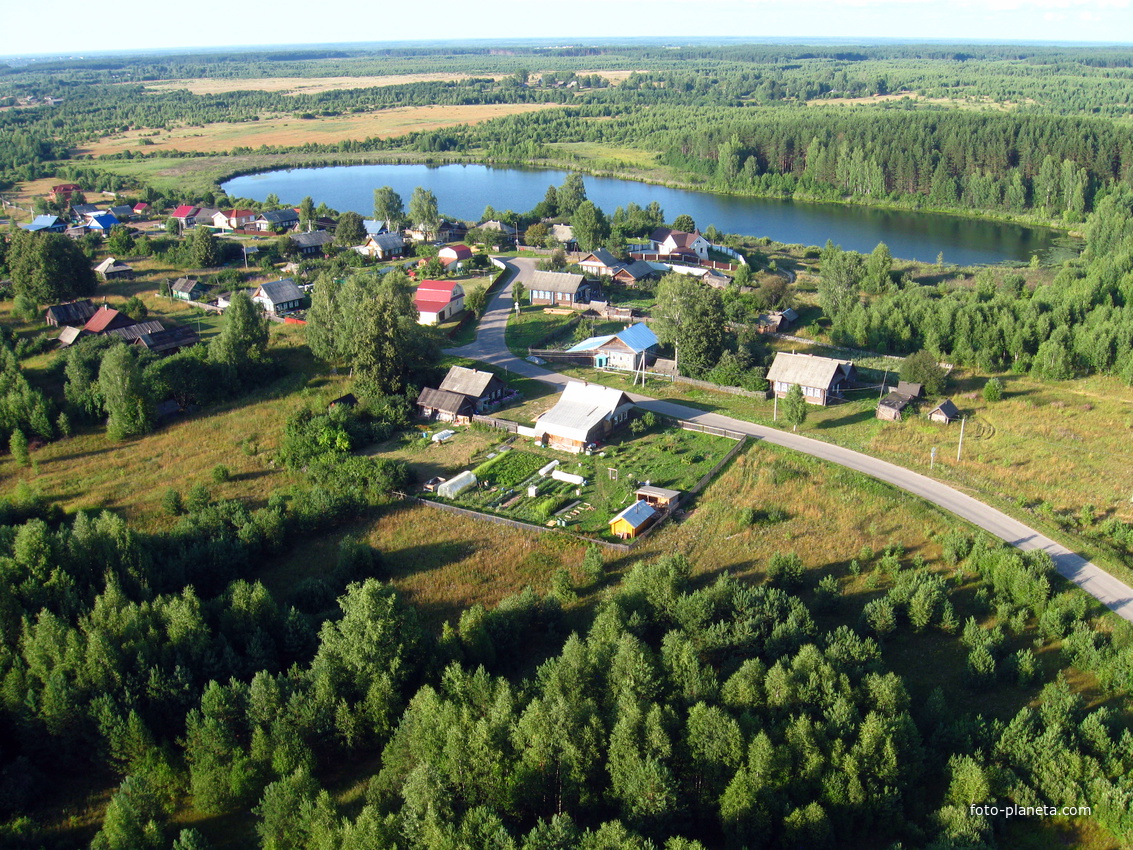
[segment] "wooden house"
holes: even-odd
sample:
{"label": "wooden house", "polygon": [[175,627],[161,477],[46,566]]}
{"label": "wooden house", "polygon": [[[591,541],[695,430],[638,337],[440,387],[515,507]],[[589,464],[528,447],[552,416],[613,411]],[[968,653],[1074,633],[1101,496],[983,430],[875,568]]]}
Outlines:
{"label": "wooden house", "polygon": [[460,269],[473,255],[473,251],[468,245],[462,244],[444,246],[438,253],[438,258],[448,270],[455,266]]}
{"label": "wooden house", "polygon": [[898,387],[879,401],[876,413],[877,418],[884,421],[901,421],[906,410],[924,397],[923,384],[899,381]]}
{"label": "wooden house", "polygon": [[649,355],[655,352],[659,345],[659,340],[647,324],[639,322],[628,327],[616,334],[589,338],[568,349],[569,352],[590,353],[594,356],[594,368],[606,368],[633,371],[643,368],[647,364]]}
{"label": "wooden house", "polygon": [[199,300],[209,291],[209,287],[194,278],[183,277],[174,281],[170,288],[170,292],[173,298],[185,301],[195,301]]}
{"label": "wooden house", "polygon": [[659,277],[661,273],[653,265],[646,261],[637,260],[615,270],[611,276],[613,280],[623,285],[631,287],[635,286],[643,281]]}
{"label": "wooden house", "polygon": [[299,309],[302,305],[303,295],[292,279],[286,278],[274,282],[263,284],[257,288],[252,295],[252,301],[261,305],[267,313],[277,315]]}
{"label": "wooden house", "polygon": [[392,258],[405,256],[407,250],[405,241],[402,235],[397,233],[380,233],[378,234],[369,234],[364,244],[353,249],[358,253],[381,260],[387,260]]}
{"label": "wooden house", "polygon": [[293,209],[285,209],[265,212],[260,214],[249,226],[262,232],[287,231],[296,227],[299,222],[298,213]]}
{"label": "wooden house", "polygon": [[57,216],[44,214],[35,216],[32,222],[20,225],[22,229],[32,232],[38,232],[61,233],[65,231],[68,224]]}
{"label": "wooden house", "polygon": [[527,287],[531,304],[535,305],[542,304],[572,308],[577,304],[586,304],[591,298],[591,286],[581,274],[574,274],[557,272],[535,271]]}
{"label": "wooden house", "polygon": [[842,398],[844,391],[856,381],[856,370],[852,362],[805,354],[778,352],[766,376],[777,396],[781,398],[786,396],[792,385],[799,384],[808,403],[819,405],[827,405],[833,400]]}
{"label": "wooden house", "polygon": [[619,270],[625,267],[627,263],[620,259],[604,248],[598,248],[578,261],[579,267],[586,273],[598,277],[602,276],[611,277]]}
{"label": "wooden house", "polygon": [[960,419],[960,412],[950,399],[944,399],[928,413],[928,417],[931,421],[943,424],[949,424]]}
{"label": "wooden house", "polygon": [[135,343],[141,336],[160,332],[166,330],[160,321],[151,319],[140,322],[135,321],[131,324],[111,328],[105,331],[104,335],[116,336],[131,344]]}
{"label": "wooden house", "polygon": [[47,307],[45,313],[45,319],[48,326],[55,327],[64,326],[83,327],[90,318],[99,310],[90,299],[83,299]]}
{"label": "wooden house", "polygon": [[589,445],[605,439],[616,428],[625,422],[634,408],[634,404],[624,392],[604,386],[572,381],[566,385],[557,403],[537,419],[535,425],[535,437],[542,445],[577,453],[582,452]]}
{"label": "wooden house", "polygon": [[640,499],[619,513],[609,521],[610,533],[620,539],[633,539],[654,523],[658,517],[658,512],[646,501]]}
{"label": "wooden house", "polygon": [[200,342],[198,334],[193,328],[182,326],[143,333],[138,336],[134,343],[140,347],[163,356],[175,353]]}
{"label": "wooden house", "polygon": [[288,236],[298,253],[303,256],[312,256],[324,253],[327,246],[334,242],[334,236],[325,230],[301,233],[293,233]]}
{"label": "wooden house", "polygon": [[507,385],[499,378],[490,372],[458,366],[452,366],[440,385],[440,390],[448,392],[458,393],[467,397],[473,402],[476,412],[483,413],[485,409],[501,399],[507,390]]}
{"label": "wooden house", "polygon": [[416,403],[425,417],[458,424],[467,424],[476,411],[473,401],[466,396],[459,393],[425,387],[421,392]]}
{"label": "wooden house", "polygon": [[58,203],[62,202],[64,203],[70,201],[72,195],[76,193],[81,193],[81,187],[77,184],[73,183],[57,184],[51,187],[51,194],[52,200]]}
{"label": "wooden house", "polygon": [[574,251],[578,250],[578,244],[571,226],[563,224],[552,224],[550,227],[550,236],[567,251]]}
{"label": "wooden house", "polygon": [[133,275],[132,267],[124,263],[120,263],[113,257],[109,257],[93,268],[95,272],[102,280],[123,279],[132,279]]}
{"label": "wooden house", "polygon": [[419,324],[432,325],[447,321],[464,310],[464,300],[465,294],[462,286],[454,281],[423,280],[418,286],[414,299],[419,315]]}
{"label": "wooden house", "polygon": [[116,329],[123,328],[137,324],[134,319],[104,304],[101,309],[97,310],[85,324],[84,329],[93,334],[103,334]]}
{"label": "wooden house", "polygon": [[637,498],[644,501],[661,513],[675,508],[680,501],[681,491],[645,485],[634,491]]}

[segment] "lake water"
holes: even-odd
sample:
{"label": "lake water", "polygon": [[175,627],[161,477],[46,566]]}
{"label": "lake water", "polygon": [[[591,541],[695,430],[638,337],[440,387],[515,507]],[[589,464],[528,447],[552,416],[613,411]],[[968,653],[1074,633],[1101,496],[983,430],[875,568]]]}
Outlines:
{"label": "lake water", "polygon": [[[880,242],[885,242],[895,257],[932,262],[942,253],[946,262],[964,265],[1024,261],[1053,247],[1056,231],[938,214],[871,209],[866,207],[720,195],[651,185],[633,181],[585,176],[586,195],[608,215],[632,202],[643,207],[655,200],[662,205],[667,221],[688,213],[702,230],[713,224],[719,231],[765,237],[781,242],[823,246],[829,238],[846,249],[868,253]],[[529,211],[542,200],[549,184],[561,185],[567,171],[491,167],[480,165],[393,165],[381,164],[283,170],[237,177],[222,185],[228,195],[261,201],[273,193],[286,203],[298,204],[305,195],[340,211],[353,210],[368,218],[372,212],[373,189],[389,184],[408,202],[414,188],[421,185],[435,192],[442,215],[477,222],[488,204],[499,210]]]}

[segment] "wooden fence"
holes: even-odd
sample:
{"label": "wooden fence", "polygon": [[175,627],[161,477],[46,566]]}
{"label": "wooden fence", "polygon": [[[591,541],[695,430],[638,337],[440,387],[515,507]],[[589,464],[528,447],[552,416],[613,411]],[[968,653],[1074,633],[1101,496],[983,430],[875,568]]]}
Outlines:
{"label": "wooden fence", "polygon": [[739,441],[745,440],[748,435],[741,432],[736,431],[684,420],[677,420],[681,429],[709,434]]}
{"label": "wooden fence", "polygon": [[723,385],[679,375],[671,376],[665,374],[660,377],[669,377],[672,381],[703,389],[741,396],[760,399],[766,399],[770,397],[770,391],[753,391],[738,387]]}
{"label": "wooden fence", "polygon": [[506,431],[510,433],[518,433],[519,423],[512,421],[478,414],[471,417],[472,424],[478,424]]}
{"label": "wooden fence", "polygon": [[[710,471],[705,474],[689,492],[690,497],[700,493],[731,460],[743,449],[747,442],[748,436],[743,434],[739,434],[732,439],[737,439],[737,443]],[[737,434],[737,432],[727,432],[727,429],[713,429],[705,431],[708,433],[723,432],[719,435]],[[683,423],[681,427],[690,430],[700,430],[695,428],[690,429],[686,427],[695,423]]]}

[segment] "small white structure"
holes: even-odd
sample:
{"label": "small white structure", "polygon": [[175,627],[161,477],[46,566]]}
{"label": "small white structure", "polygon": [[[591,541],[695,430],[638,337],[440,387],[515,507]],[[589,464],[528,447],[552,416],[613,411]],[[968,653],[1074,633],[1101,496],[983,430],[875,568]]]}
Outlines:
{"label": "small white structure", "polygon": [[551,472],[551,478],[555,480],[563,481],[571,484],[580,486],[584,484],[585,480],[583,476],[566,472],[556,469]]}
{"label": "small white structure", "polygon": [[455,430],[447,429],[434,434],[431,438],[432,442],[443,442],[455,435]]}
{"label": "small white structure", "polygon": [[473,472],[466,470],[449,480],[439,485],[436,491],[439,496],[450,499],[455,497],[468,488],[474,486],[477,482],[477,478]]}
{"label": "small white structure", "polygon": [[541,477],[545,477],[559,465],[560,461],[556,459],[552,461],[540,469],[538,473]]}

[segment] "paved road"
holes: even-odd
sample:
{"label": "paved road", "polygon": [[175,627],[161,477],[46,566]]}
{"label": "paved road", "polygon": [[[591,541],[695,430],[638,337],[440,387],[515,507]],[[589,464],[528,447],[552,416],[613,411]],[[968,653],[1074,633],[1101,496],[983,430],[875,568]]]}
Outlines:
{"label": "paved road", "polygon": [[[1082,588],[1123,618],[1133,622],[1133,589],[1084,558],[1004,513],[936,480],[877,458],[814,439],[718,414],[705,412],[676,403],[633,394],[634,401],[644,408],[671,417],[744,433],[774,445],[786,447],[864,473],[924,499],[1023,550],[1043,549],[1051,555],[1060,574]],[[447,352],[501,367],[519,375],[559,385],[574,379],[539,367],[511,354],[503,340],[508,312],[512,307],[510,284],[493,298],[481,322],[475,342]],[[528,281],[536,260],[514,259],[507,262],[518,272],[512,280]]]}

